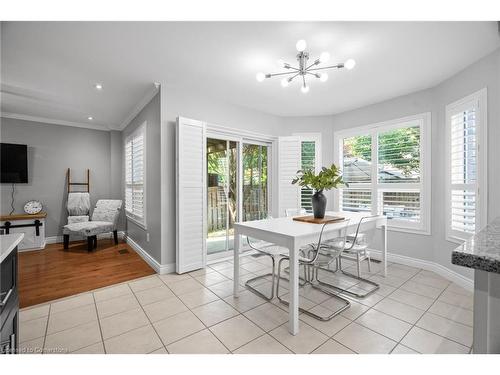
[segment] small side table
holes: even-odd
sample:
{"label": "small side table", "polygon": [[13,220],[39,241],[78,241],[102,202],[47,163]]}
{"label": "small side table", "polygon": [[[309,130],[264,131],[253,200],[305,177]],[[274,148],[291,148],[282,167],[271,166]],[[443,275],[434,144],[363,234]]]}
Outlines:
{"label": "small side table", "polygon": [[31,215],[29,214],[24,214],[4,215],[0,216],[0,229],[3,229],[5,234],[20,233],[24,233],[24,238],[18,246],[18,250],[40,250],[44,248],[46,243],[45,232],[45,220],[47,216],[47,212],[39,212],[41,213]]}

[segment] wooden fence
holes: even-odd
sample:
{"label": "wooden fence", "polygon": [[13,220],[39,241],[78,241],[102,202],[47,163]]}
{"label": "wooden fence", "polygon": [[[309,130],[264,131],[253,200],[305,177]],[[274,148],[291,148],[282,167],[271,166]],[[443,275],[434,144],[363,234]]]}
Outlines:
{"label": "wooden fence", "polygon": [[[207,197],[208,208],[207,211],[207,228],[209,233],[225,229],[226,225],[227,211],[226,206],[228,202],[223,187],[209,187]],[[243,192],[243,217],[244,221],[257,220],[267,217],[267,191],[266,187],[261,188],[259,187],[245,186]],[[231,226],[234,220],[236,209],[234,200],[229,199],[229,221]]]}

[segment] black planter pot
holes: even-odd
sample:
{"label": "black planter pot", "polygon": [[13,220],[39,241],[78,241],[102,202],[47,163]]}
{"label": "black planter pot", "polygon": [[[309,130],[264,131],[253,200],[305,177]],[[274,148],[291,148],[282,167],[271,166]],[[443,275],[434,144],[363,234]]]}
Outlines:
{"label": "black planter pot", "polygon": [[312,197],[312,204],[314,216],[314,218],[321,219],[323,219],[325,215],[326,207],[327,203],[327,199],[322,190],[315,192]]}

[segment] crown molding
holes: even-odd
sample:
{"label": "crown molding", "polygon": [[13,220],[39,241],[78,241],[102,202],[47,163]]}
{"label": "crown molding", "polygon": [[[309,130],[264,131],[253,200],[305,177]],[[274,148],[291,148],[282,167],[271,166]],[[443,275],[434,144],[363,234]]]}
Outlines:
{"label": "crown molding", "polygon": [[154,83],[149,91],[148,90],[144,96],[127,116],[121,123],[116,130],[124,130],[126,127],[140,112],[154,97],[159,91],[160,85]]}
{"label": "crown molding", "polygon": [[8,112],[1,112],[0,117],[5,118],[22,120],[26,121],[43,123],[75,127],[84,128],[103,131],[108,131],[115,130],[108,127],[95,124],[91,124],[61,120],[47,118],[14,113]]}

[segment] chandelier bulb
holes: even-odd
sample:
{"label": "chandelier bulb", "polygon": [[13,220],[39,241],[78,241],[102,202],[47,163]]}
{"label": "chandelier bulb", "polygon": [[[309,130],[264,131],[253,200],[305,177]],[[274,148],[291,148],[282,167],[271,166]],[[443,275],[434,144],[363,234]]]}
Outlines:
{"label": "chandelier bulb", "polygon": [[326,73],[321,73],[319,78],[321,82],[326,82],[328,79],[328,74]]}
{"label": "chandelier bulb", "polygon": [[356,64],[355,60],[353,59],[348,59],[345,63],[344,65],[346,69],[350,70],[353,69]]}
{"label": "chandelier bulb", "polygon": [[287,78],[283,78],[281,81],[281,86],[284,87],[288,87],[290,83],[289,79]]}
{"label": "chandelier bulb", "polygon": [[322,52],[319,59],[321,63],[327,62],[330,58],[330,54],[327,52]]}
{"label": "chandelier bulb", "polygon": [[302,52],[306,49],[307,45],[306,41],[302,39],[296,42],[296,48],[298,52]]}
{"label": "chandelier bulb", "polygon": [[263,82],[265,80],[266,76],[264,73],[260,72],[256,74],[256,80],[259,82]]}
{"label": "chandelier bulb", "polygon": [[309,86],[307,85],[303,85],[301,88],[301,92],[304,93],[304,94],[309,92]]}

